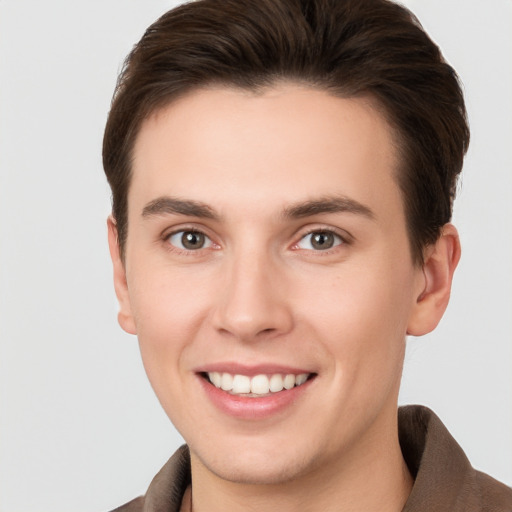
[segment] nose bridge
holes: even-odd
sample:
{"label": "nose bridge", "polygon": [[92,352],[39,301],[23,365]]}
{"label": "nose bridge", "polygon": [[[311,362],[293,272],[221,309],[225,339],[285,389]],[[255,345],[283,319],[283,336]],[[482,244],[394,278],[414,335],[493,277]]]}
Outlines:
{"label": "nose bridge", "polygon": [[256,339],[265,333],[269,335],[287,332],[292,326],[292,317],[282,287],[284,276],[280,270],[277,258],[273,257],[270,250],[252,245],[232,252],[225,262],[223,284],[215,314],[215,322],[217,329],[230,333],[239,339],[248,341]]}

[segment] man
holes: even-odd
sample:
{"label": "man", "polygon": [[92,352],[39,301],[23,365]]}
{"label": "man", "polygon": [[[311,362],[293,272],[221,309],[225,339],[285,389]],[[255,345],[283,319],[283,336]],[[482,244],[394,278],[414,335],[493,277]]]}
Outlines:
{"label": "man", "polygon": [[164,409],[187,443],[155,477],[146,495],[118,509],[154,511],[279,510],[382,510],[511,510],[512,490],[474,470],[434,413],[416,406],[396,411],[406,335],[423,335],[434,329],[444,313],[461,250],[456,230],[450,223],[455,184],[469,140],[463,98],[455,73],[407,9],[385,0],[275,0],[251,1],[201,0],[172,10],[150,27],[127,60],[116,91],[104,138],[104,167],[113,192],[113,214],[109,221],[109,239],[122,328],[138,336],[146,372]]}

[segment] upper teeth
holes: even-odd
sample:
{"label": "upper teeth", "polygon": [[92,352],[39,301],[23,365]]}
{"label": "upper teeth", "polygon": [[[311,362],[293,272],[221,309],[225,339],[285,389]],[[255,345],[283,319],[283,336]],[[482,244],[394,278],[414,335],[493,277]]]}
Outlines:
{"label": "upper teeth", "polygon": [[288,390],[295,386],[299,386],[305,383],[308,377],[308,373],[298,374],[278,374],[268,375],[262,374],[251,377],[245,375],[215,372],[208,372],[208,376],[210,380],[216,387],[234,394],[248,394],[263,395],[272,392],[278,392],[284,389]]}

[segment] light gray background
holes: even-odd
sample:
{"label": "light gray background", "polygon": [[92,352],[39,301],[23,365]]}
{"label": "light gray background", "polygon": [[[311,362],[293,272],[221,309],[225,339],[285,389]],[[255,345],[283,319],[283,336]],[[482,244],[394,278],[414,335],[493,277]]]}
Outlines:
{"label": "light gray background", "polygon": [[[148,24],[176,2],[160,0],[92,0],[83,3],[64,0],[0,0],[0,512],[106,511],[143,492],[152,477],[181,441],[157,403],[144,375],[135,338],[125,335],[116,324],[116,307],[106,240],[105,218],[109,212],[109,193],[102,172],[100,156],[102,133],[115,80],[123,58]],[[473,464],[512,485],[512,164],[512,0],[412,0],[408,3],[463,78],[472,128],[472,142],[455,214],[464,250],[447,316],[434,334],[409,341],[401,403],[426,403],[438,413],[466,451]]]}

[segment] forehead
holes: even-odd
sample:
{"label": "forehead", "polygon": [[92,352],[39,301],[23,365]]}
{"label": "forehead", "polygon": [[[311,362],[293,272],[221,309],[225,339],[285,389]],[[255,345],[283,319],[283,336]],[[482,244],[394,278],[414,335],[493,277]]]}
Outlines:
{"label": "forehead", "polygon": [[327,194],[340,194],[380,208],[400,200],[395,178],[397,161],[392,129],[369,99],[340,98],[316,89],[288,84],[271,88],[257,94],[239,89],[221,88],[197,90],[157,111],[143,123],[134,147],[133,174],[129,197],[129,208],[140,211],[144,203],[165,195],[191,198],[208,203],[217,202],[221,208],[227,201],[232,206],[246,207],[249,200],[260,208],[276,206]]}

